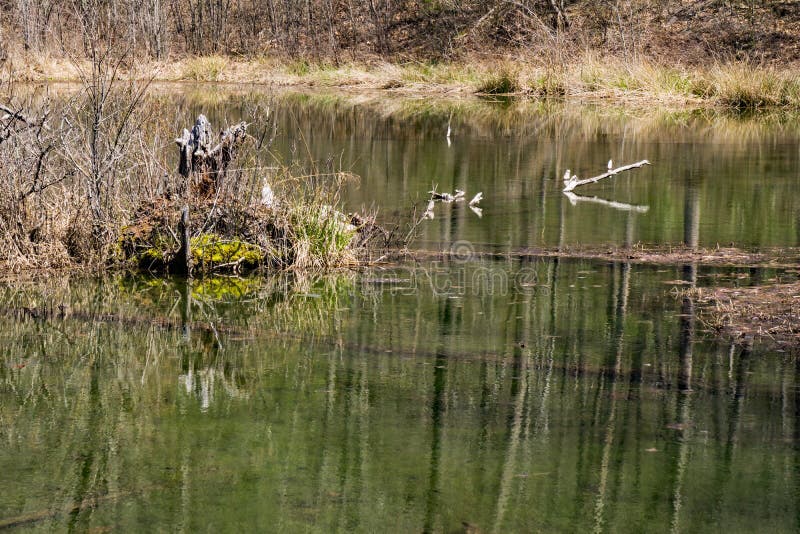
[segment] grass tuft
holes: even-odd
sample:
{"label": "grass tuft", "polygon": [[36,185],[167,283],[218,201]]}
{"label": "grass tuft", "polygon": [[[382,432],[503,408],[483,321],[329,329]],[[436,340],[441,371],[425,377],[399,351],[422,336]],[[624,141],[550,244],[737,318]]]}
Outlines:
{"label": "grass tuft", "polygon": [[717,66],[709,72],[703,86],[706,95],[721,105],[739,110],[754,110],[772,107],[795,107],[800,106],[800,78],[795,74],[778,72],[772,68],[755,68],[745,64],[735,63],[726,65]]}
{"label": "grass tuft", "polygon": [[517,70],[508,64],[504,64],[498,70],[489,72],[487,76],[482,80],[477,90],[478,94],[497,95],[504,95],[518,93],[521,91],[521,84],[519,80],[519,74]]}
{"label": "grass tuft", "polygon": [[203,57],[198,57],[187,59],[184,63],[182,70],[179,77],[183,80],[206,82],[215,82],[220,81],[221,76],[228,66],[228,60],[221,56],[207,56]]}

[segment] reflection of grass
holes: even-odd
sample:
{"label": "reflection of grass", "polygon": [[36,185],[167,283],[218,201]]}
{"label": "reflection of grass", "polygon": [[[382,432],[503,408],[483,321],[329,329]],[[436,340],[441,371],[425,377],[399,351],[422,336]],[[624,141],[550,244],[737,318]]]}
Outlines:
{"label": "reflection of grass", "polygon": [[[109,302],[109,306],[124,310],[127,314],[148,317],[158,317],[159,313],[172,314],[167,319],[174,321],[180,320],[181,300],[188,286],[192,299],[193,319],[202,322],[207,317],[215,317],[221,321],[233,324],[243,321],[254,331],[274,330],[315,335],[328,333],[337,310],[347,307],[357,274],[348,271],[311,276],[301,273],[281,273],[266,277],[257,276],[233,277],[207,277],[188,281],[178,278],[135,276],[116,276],[110,286],[116,290]],[[62,286],[47,293],[56,303],[70,299],[67,288]],[[199,307],[203,308],[203,314],[198,314]]]}
{"label": "reflection of grass", "polygon": [[[386,99],[379,95],[357,96],[340,93],[287,93],[281,98],[285,102],[326,113],[341,112],[358,107],[414,125],[423,124],[429,129],[431,122],[441,122],[441,131],[445,131],[448,120],[476,133],[498,131],[512,131],[521,136],[539,132],[579,126],[585,131],[612,133],[623,129],[641,135],[683,135],[687,128],[702,135],[710,141],[748,143],[780,131],[781,135],[792,134],[800,136],[800,112],[786,109],[777,109],[746,113],[723,109],[687,109],[668,106],[641,108],[637,107],[587,104],[580,106],[568,105],[555,101],[533,101],[523,98],[509,98],[501,107],[494,99],[464,98],[458,99],[433,97],[424,99],[410,97]],[[677,85],[687,83],[678,73],[669,76],[670,83]]]}

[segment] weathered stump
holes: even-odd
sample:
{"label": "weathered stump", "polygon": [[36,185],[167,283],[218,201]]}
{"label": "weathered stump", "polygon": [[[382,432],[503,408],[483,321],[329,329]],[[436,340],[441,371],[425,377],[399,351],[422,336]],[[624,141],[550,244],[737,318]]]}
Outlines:
{"label": "weathered stump", "polygon": [[230,163],[233,159],[238,148],[246,138],[247,123],[241,122],[221,132],[215,145],[211,124],[204,115],[200,115],[191,131],[184,129],[182,135],[175,140],[180,152],[179,172],[185,179],[186,193],[195,198],[206,198],[216,195],[221,188]]}
{"label": "weathered stump", "polygon": [[184,128],[182,135],[175,140],[179,150],[179,174],[184,177],[183,196],[187,203],[182,209],[179,230],[180,249],[171,263],[171,270],[177,274],[190,276],[192,271],[192,255],[190,243],[189,220],[189,203],[193,200],[202,200],[216,196],[222,187],[224,178],[239,146],[243,143],[246,137],[247,124],[243,121],[219,133],[219,140],[215,143],[211,125],[207,118],[201,114],[190,131]]}

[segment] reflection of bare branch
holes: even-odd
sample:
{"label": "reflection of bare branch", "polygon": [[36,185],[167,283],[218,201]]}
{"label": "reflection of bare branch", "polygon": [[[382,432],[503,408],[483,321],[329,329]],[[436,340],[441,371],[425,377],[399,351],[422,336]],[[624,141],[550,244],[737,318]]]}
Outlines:
{"label": "reflection of bare branch", "polygon": [[622,370],[622,365],[624,353],[625,333],[625,320],[630,289],[630,279],[631,273],[630,264],[626,263],[623,267],[621,275],[621,283],[615,305],[616,309],[613,321],[614,327],[614,334],[612,340],[616,354],[614,367],[610,377],[611,381],[610,396],[611,401],[609,417],[607,423],[600,469],[600,478],[594,514],[595,523],[594,532],[602,532],[605,520],[605,511],[607,486],[610,469],[611,454],[614,447],[614,440],[617,427],[616,422],[619,380]]}
{"label": "reflection of bare branch", "polygon": [[[643,161],[619,167],[615,169],[609,169],[607,172],[591,178],[580,180],[576,175],[570,175],[570,171],[568,169],[564,177],[564,187],[563,191],[567,192],[571,191],[577,187],[599,181],[605,178],[610,177],[625,171],[651,164],[648,160],[641,160]],[[613,162],[609,161],[609,166]]]}
{"label": "reflection of bare branch", "polygon": [[638,213],[645,213],[650,210],[648,205],[635,205],[603,199],[595,196],[589,197],[575,194],[570,191],[565,191],[564,193],[570,201],[571,205],[575,205],[579,202],[590,202],[625,211],[630,211]]}

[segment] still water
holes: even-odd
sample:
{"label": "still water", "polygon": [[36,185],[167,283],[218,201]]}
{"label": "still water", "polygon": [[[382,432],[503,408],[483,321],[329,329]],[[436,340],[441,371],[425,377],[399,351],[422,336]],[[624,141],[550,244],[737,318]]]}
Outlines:
{"label": "still water", "polygon": [[[800,246],[800,121],[796,115],[775,114],[759,117],[740,117],[703,111],[623,111],[612,108],[523,102],[449,101],[430,103],[410,99],[358,101],[347,97],[290,94],[275,99],[257,91],[164,95],[168,102],[179,100],[183,124],[191,124],[198,113],[205,112],[216,126],[244,119],[258,124],[266,107],[273,109],[279,126],[274,151],[284,163],[309,159],[351,171],[361,177],[346,199],[351,209],[376,207],[385,220],[408,219],[413,207],[423,208],[432,186],[441,191],[465,190],[468,197],[483,191],[482,221],[463,204],[438,207],[435,220],[424,226],[418,246],[433,248],[466,239],[478,250],[504,251],[542,247],[609,244],[620,245],[694,242],[706,247],[733,245],[746,248]],[[584,179],[605,172],[609,159],[616,166],[648,159],[653,165],[574,191],[584,198],[572,201],[560,192],[566,169]],[[601,201],[621,203],[629,209],[618,209]]]}
{"label": "still water", "polygon": [[[311,277],[287,274],[262,280],[231,278],[186,281],[129,276],[3,282],[0,292],[0,527],[24,531],[527,532],[796,531],[800,526],[800,365],[791,354],[713,341],[692,299],[677,290],[688,285],[745,285],[775,278],[796,279],[797,274],[767,270],[699,269],[695,266],[655,267],[581,260],[547,259],[477,260],[466,255],[459,261],[426,262]],[[485,193],[483,218],[459,206],[444,206],[423,230],[420,247],[435,249],[459,240],[476,249],[521,249],[547,245],[734,242],[754,247],[798,244],[798,135],[785,124],[698,117],[637,118],[566,110],[525,111],[490,103],[467,109],[389,108],[334,99],[287,95],[277,101],[282,132],[274,149],[286,159],[301,157],[298,138],[314,158],[333,155],[363,178],[346,199],[353,206],[375,203],[387,214],[408,208],[432,186]],[[586,193],[649,210],[620,210],[598,202],[564,200],[556,180],[568,166],[577,173],[601,172],[610,156],[621,162],[649,158],[655,165]],[[211,104],[183,94],[187,117],[204,109],[218,122],[244,115],[249,102],[261,95],[223,94]],[[449,147],[444,134],[449,119],[454,131]]]}

